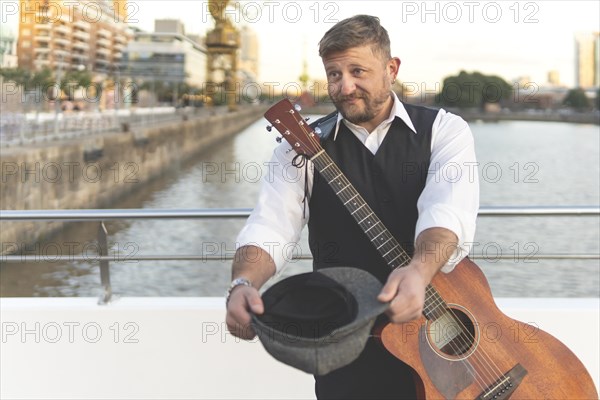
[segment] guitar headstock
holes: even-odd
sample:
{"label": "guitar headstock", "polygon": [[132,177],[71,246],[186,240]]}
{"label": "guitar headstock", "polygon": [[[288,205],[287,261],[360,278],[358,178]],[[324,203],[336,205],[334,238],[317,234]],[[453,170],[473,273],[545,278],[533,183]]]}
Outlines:
{"label": "guitar headstock", "polygon": [[270,108],[264,115],[267,120],[280,132],[282,136],[292,147],[298,154],[302,154],[310,158],[322,150],[318,136],[300,114],[288,99],[283,99]]}

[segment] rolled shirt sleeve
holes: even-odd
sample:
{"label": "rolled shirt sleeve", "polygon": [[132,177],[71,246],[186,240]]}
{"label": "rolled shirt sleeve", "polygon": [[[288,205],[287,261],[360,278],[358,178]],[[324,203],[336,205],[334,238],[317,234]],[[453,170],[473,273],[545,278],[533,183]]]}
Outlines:
{"label": "rolled shirt sleeve", "polygon": [[[247,222],[238,235],[236,242],[236,249],[248,245],[253,245],[261,248],[271,256],[279,273],[290,258],[296,244],[299,240],[301,232],[308,220],[309,214],[308,203],[305,208],[303,201],[305,194],[305,167],[298,168],[292,165],[292,161],[296,154],[287,143],[283,143],[276,147],[269,163],[269,170],[263,179],[258,201]],[[313,173],[308,173],[307,187],[312,188]],[[309,170],[312,171],[313,164],[307,160]]]}
{"label": "rolled shirt sleeve", "polygon": [[458,239],[458,247],[445,250],[452,253],[449,260],[442,268],[442,272],[450,272],[460,260],[467,256],[472,248],[479,205],[479,183],[477,165],[475,154],[473,137],[469,127],[463,119],[444,110],[440,110],[433,125],[432,132],[432,152],[425,187],[418,200],[417,204],[419,215],[416,226],[415,239],[426,229],[437,227],[445,228],[455,233]]}

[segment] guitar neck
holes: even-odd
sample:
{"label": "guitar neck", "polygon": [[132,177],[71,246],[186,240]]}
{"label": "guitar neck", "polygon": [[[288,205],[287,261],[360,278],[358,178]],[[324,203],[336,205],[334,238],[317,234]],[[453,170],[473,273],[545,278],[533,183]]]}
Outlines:
{"label": "guitar neck", "polygon": [[[331,158],[323,149],[311,158],[315,167],[326,181],[365,234],[383,258],[391,270],[408,265],[411,259],[395,238]],[[432,286],[428,284],[423,314],[429,319],[435,319],[446,306],[445,302]]]}

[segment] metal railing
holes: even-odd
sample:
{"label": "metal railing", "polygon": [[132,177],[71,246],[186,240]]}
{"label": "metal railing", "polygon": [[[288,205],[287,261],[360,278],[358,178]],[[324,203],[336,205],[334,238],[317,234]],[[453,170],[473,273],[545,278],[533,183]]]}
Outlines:
{"label": "metal railing", "polygon": [[[236,209],[107,209],[51,210],[0,210],[0,221],[60,221],[71,222],[94,221],[99,222],[98,233],[98,245],[100,253],[92,259],[99,262],[101,282],[105,292],[101,297],[99,303],[104,305],[110,301],[112,294],[112,289],[110,281],[110,262],[143,261],[191,261],[195,260],[206,261],[220,261],[233,260],[234,254],[218,255],[205,255],[201,254],[189,255],[124,255],[118,254],[108,255],[108,232],[104,222],[114,220],[157,219],[194,219],[247,218],[253,209],[247,208]],[[511,206],[497,207],[490,206],[480,208],[478,217],[515,217],[524,216],[528,217],[553,216],[600,216],[600,206],[553,206],[549,207],[535,206]],[[568,254],[536,254],[537,259],[596,260],[600,259],[600,254],[570,253]],[[0,256],[2,262],[27,262],[32,260],[37,261],[36,255],[4,255]],[[64,261],[90,261],[90,255],[69,255],[67,259],[61,256],[53,258],[53,262]],[[310,254],[302,254],[292,258],[295,260],[309,260],[313,258]],[[513,255],[498,255],[497,259],[514,259]]]}

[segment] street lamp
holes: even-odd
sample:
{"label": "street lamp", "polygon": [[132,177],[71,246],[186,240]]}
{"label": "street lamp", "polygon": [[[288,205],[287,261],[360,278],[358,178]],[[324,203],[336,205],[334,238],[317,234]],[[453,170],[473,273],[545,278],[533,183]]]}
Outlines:
{"label": "street lamp", "polygon": [[113,69],[114,75],[113,96],[114,118],[114,127],[117,128],[119,127],[119,113],[121,97],[121,87],[120,83],[121,79],[120,74],[120,64],[114,64]]}
{"label": "street lamp", "polygon": [[58,121],[59,115],[61,111],[60,106],[61,89],[62,81],[61,83],[62,78],[63,60],[64,58],[63,53],[59,53],[59,61],[57,73],[56,77],[56,81],[57,89],[55,99],[55,106],[54,129],[54,135],[57,136],[58,134]]}
{"label": "street lamp", "polygon": [[[78,64],[76,68],[78,72],[83,72],[86,68],[84,64]],[[79,89],[80,87],[84,90],[82,91],[87,91],[88,88],[87,87],[83,87],[78,81],[78,85],[76,89]],[[83,110],[83,107],[76,102],[75,103],[75,104],[78,110]],[[73,99],[76,100],[74,93],[73,95]],[[81,76],[79,79],[81,80]]]}
{"label": "street lamp", "polygon": [[120,66],[119,64],[115,64],[113,68],[116,73],[115,72],[114,96],[113,95],[114,101],[114,105],[115,111],[117,114],[120,107],[120,105],[119,104],[121,100],[121,85]]}

